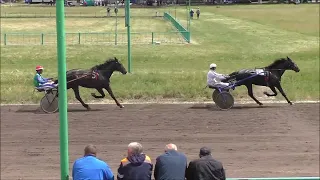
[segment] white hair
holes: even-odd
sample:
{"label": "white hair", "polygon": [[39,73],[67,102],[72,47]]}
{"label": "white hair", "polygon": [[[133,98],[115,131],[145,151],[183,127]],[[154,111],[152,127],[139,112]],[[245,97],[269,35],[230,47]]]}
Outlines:
{"label": "white hair", "polygon": [[172,150],[178,151],[177,150],[177,146],[175,144],[169,143],[171,144],[167,144],[165,147],[165,151]]}
{"label": "white hair", "polygon": [[141,154],[143,152],[143,148],[141,144],[137,142],[132,142],[128,145],[128,149],[130,149],[132,154]]}

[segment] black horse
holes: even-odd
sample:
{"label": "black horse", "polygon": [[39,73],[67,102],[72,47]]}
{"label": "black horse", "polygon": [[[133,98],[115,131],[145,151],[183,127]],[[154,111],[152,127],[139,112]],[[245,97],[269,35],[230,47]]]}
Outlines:
{"label": "black horse", "polygon": [[[82,105],[89,110],[90,110],[90,108],[88,104],[84,103],[80,96],[79,90],[79,86],[87,88],[94,88],[102,95],[98,96],[94,93],[90,94],[95,98],[104,98],[105,96],[103,89],[106,89],[117,105],[121,108],[125,107],[119,103],[115,97],[111,89],[110,84],[110,80],[109,80],[114,71],[118,71],[122,73],[122,74],[126,74],[127,72],[123,65],[119,62],[117,58],[116,57],[113,59],[106,60],[103,64],[97,65],[88,70],[78,69],[72,69],[68,71],[67,72],[67,89],[68,89],[72,88],[74,92],[76,99],[81,102]],[[58,83],[58,80],[56,80],[55,83]]]}
{"label": "black horse", "polygon": [[[240,86],[244,85],[246,86],[248,91],[248,95],[259,105],[264,105],[256,99],[253,95],[253,92],[252,85],[265,86],[269,87],[273,92],[273,94],[270,94],[266,92],[263,93],[269,97],[278,95],[277,94],[277,92],[275,88],[277,88],[280,92],[285,98],[290,105],[292,105],[292,103],[287,97],[281,86],[281,78],[285,71],[288,70],[292,70],[296,72],[299,72],[300,70],[296,63],[295,63],[288,57],[286,58],[281,58],[276,60],[270,65],[262,68],[252,69],[243,69],[239,71],[235,72],[234,72],[229,75],[230,77],[225,80],[227,82],[236,81],[240,81],[240,82],[236,84],[236,86]],[[255,75],[253,74],[259,73],[259,69],[261,73],[262,71],[261,75],[255,76],[251,78],[248,77]],[[245,78],[249,78],[245,80],[243,80]]]}

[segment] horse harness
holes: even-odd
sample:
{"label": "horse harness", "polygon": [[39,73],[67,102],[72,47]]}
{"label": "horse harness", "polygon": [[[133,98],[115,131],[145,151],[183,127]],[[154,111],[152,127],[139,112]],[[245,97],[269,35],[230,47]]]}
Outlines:
{"label": "horse harness", "polygon": [[91,75],[92,79],[98,80],[99,76],[99,73],[97,71],[93,70],[92,73],[92,77]]}
{"label": "horse harness", "polygon": [[99,76],[99,73],[96,71],[94,70],[93,69],[91,73],[87,73],[81,76],[77,75],[76,73],[75,77],[76,75],[76,79],[73,80],[75,80],[83,78],[89,76],[91,76],[91,80],[92,79],[98,80]]}

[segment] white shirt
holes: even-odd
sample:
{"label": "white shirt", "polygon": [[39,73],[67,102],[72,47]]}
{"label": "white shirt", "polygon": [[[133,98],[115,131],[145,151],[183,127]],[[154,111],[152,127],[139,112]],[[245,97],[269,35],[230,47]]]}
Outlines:
{"label": "white shirt", "polygon": [[209,85],[213,85],[219,82],[220,82],[225,79],[225,76],[222,74],[217,73],[216,71],[210,70],[209,71],[207,74],[207,84]]}

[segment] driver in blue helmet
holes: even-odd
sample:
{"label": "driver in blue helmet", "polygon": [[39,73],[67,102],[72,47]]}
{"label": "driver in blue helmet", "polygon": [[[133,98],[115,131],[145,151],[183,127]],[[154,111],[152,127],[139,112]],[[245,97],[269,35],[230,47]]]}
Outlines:
{"label": "driver in blue helmet", "polygon": [[208,73],[207,74],[207,85],[211,88],[217,87],[222,88],[228,87],[230,84],[231,83],[221,82],[225,80],[230,77],[227,75],[220,74],[216,72],[217,65],[213,63],[211,64],[210,65],[210,69]]}

